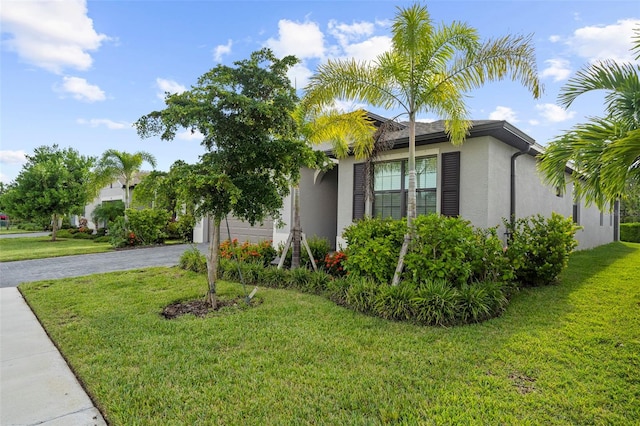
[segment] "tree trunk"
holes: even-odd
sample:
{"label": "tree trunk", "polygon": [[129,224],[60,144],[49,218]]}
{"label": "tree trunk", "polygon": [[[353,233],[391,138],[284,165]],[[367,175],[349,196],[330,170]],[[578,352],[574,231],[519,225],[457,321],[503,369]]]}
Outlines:
{"label": "tree trunk", "polygon": [[294,209],[294,220],[292,232],[292,256],[291,269],[300,268],[301,241],[301,229],[300,216],[299,193],[299,186],[296,185],[293,189]]}
{"label": "tree trunk", "polygon": [[57,213],[55,213],[53,214],[52,233],[52,241],[56,241],[57,232],[58,228],[58,217]]}
{"label": "tree trunk", "polygon": [[404,259],[408,251],[411,241],[415,235],[414,219],[417,217],[416,200],[416,179],[415,156],[415,113],[409,113],[409,150],[408,161],[409,175],[407,205],[407,233],[404,238],[402,247],[400,252],[397,266],[393,277],[392,286],[399,285],[401,275],[404,267]]}
{"label": "tree trunk", "polygon": [[214,217],[212,225],[209,218],[209,249],[207,257],[207,264],[208,292],[206,298],[207,303],[211,305],[212,309],[217,309],[216,285],[218,273],[218,266],[220,239],[220,219]]}

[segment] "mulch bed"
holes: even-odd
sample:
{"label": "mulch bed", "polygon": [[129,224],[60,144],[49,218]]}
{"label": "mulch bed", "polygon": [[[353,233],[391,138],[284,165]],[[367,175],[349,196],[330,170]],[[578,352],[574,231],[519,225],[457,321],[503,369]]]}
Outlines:
{"label": "mulch bed", "polygon": [[203,300],[194,300],[182,302],[176,302],[169,305],[164,308],[161,315],[167,319],[173,319],[187,314],[191,314],[198,317],[205,317],[208,313],[213,312],[227,306],[236,306],[240,303],[244,303],[243,298],[237,298],[233,299],[219,299],[217,302],[217,309],[212,309],[211,305]]}

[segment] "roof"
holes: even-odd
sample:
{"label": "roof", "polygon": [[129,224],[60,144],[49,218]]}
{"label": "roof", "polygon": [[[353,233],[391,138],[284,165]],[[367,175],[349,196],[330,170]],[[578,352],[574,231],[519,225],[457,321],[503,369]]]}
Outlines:
{"label": "roof", "polygon": [[[468,138],[487,136],[491,136],[519,150],[526,151],[533,147],[537,152],[537,147],[542,148],[541,146],[535,143],[535,140],[509,123],[503,120],[471,120],[472,126],[469,131]],[[439,120],[430,123],[420,122],[416,122],[416,146],[438,143],[447,142],[450,140],[445,131],[445,120]],[[408,146],[409,136],[409,129],[407,127],[403,129],[395,132],[388,133],[389,140],[393,141],[393,149],[403,148]],[[407,126],[408,123],[401,123]]]}

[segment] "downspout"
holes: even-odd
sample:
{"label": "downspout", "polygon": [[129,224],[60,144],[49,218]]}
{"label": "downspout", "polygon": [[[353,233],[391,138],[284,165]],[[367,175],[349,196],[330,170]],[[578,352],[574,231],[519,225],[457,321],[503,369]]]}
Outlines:
{"label": "downspout", "polygon": [[[512,227],[515,225],[516,203],[516,159],[520,156],[529,153],[531,145],[527,144],[526,149],[515,153],[511,156],[510,177],[510,223]],[[507,236],[510,241],[511,238],[511,234],[508,232]]]}

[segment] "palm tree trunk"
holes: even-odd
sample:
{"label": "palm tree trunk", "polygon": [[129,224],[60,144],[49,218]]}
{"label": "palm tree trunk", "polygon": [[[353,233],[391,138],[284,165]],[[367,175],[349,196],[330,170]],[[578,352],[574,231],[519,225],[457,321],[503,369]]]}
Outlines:
{"label": "palm tree trunk", "polygon": [[399,255],[398,263],[393,278],[392,285],[395,286],[399,284],[401,275],[404,267],[404,259],[408,251],[411,241],[415,235],[414,219],[417,217],[416,200],[416,179],[415,156],[415,113],[410,113],[409,118],[409,138],[408,173],[409,177],[407,203],[407,232],[404,237],[403,243]]}
{"label": "palm tree trunk", "polygon": [[207,303],[211,305],[212,309],[217,309],[216,283],[218,278],[217,273],[219,260],[220,230],[220,219],[214,217],[212,225],[210,218],[209,229],[209,251],[207,257],[207,276],[209,289],[206,298]]}
{"label": "palm tree trunk", "polygon": [[291,269],[294,269],[300,267],[301,239],[300,207],[299,202],[299,186],[297,185],[293,187],[294,210],[294,217],[292,233],[292,256]]}

